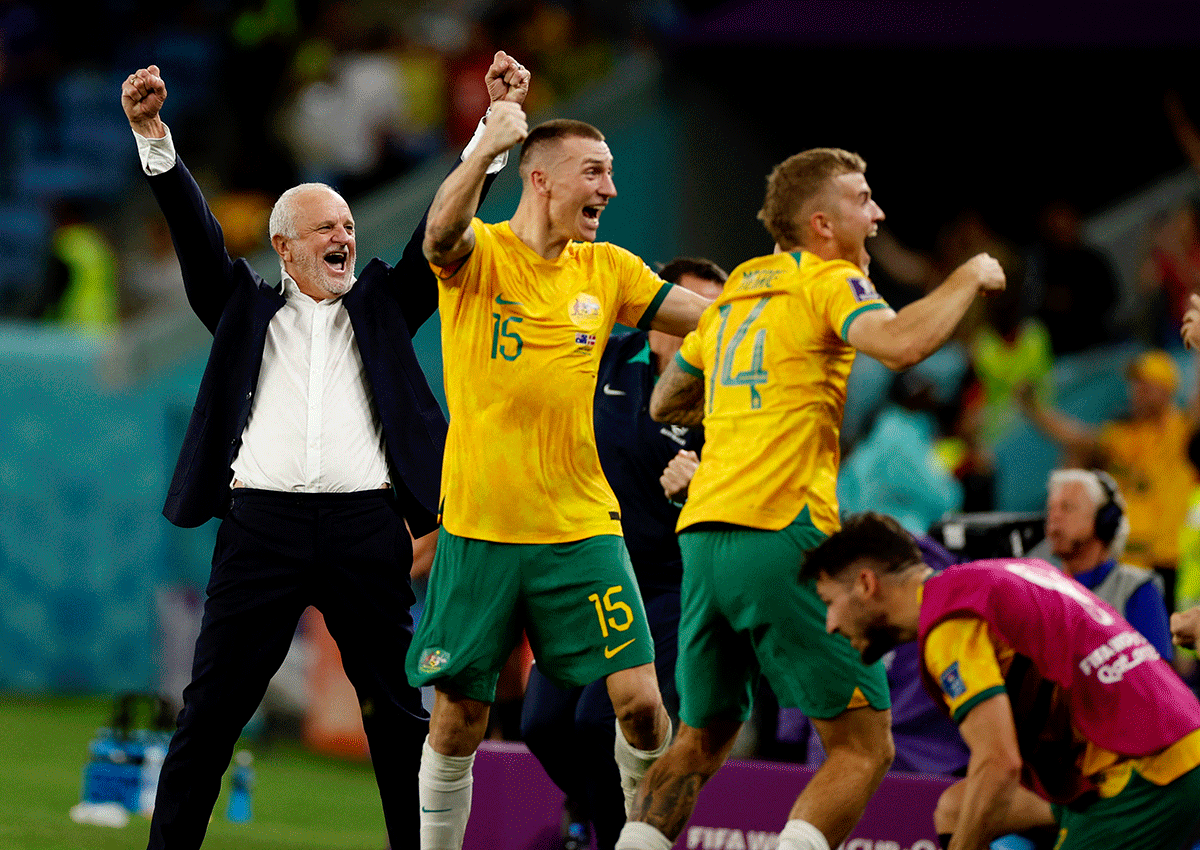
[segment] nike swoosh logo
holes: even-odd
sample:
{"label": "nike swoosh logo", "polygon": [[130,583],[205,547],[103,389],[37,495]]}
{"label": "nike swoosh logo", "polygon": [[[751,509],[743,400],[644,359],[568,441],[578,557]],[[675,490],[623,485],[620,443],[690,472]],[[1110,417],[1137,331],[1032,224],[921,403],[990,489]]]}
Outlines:
{"label": "nike swoosh logo", "polygon": [[502,305],[521,305],[523,302],[515,301],[511,301],[503,299],[502,294],[497,294],[495,299],[495,303]]}
{"label": "nike swoosh logo", "polygon": [[627,641],[612,649],[606,646],[604,652],[606,659],[610,659],[632,643],[635,642],[636,638]]}
{"label": "nike swoosh logo", "polygon": [[448,812],[452,810],[452,808],[436,809],[429,809],[423,806],[422,805],[421,811],[425,813],[443,813]]}
{"label": "nike swoosh logo", "polygon": [[604,394],[611,396],[623,396],[627,395],[626,391],[612,389],[608,383],[607,383],[602,387]]}

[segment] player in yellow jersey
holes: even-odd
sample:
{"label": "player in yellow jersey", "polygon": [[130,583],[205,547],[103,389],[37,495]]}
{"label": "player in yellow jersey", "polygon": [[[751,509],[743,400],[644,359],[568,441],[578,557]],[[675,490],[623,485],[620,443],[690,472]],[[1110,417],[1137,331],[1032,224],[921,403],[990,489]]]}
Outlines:
{"label": "player in yellow jersey", "polygon": [[725,287],[658,382],[650,403],[653,417],[678,424],[704,423],[707,444],[679,522],[684,571],[677,679],[681,726],[673,744],[645,776],[617,849],[667,850],[684,827],[701,786],[723,763],[751,707],[752,689],[760,674],[767,677],[782,706],[797,707],[812,719],[829,757],[798,798],[780,837],[780,850],[827,850],[847,837],[891,761],[890,704],[882,666],[865,666],[846,640],[824,633],[825,611],[811,584],[796,579],[804,554],[839,528],[835,489],[846,381],[857,348],[898,371],[916,364],[944,343],[979,291],[1003,289],[1006,280],[998,263],[986,254],[973,257],[931,293],[896,313],[878,296],[866,274],[869,259],[864,243],[884,217],[864,177],[865,161],[838,149],[814,149],[792,156],[773,170],[760,216],[777,245],[775,254],[746,262],[732,272]]}
{"label": "player in yellow jersey", "polygon": [[[670,286],[627,250],[595,241],[601,212],[615,195],[611,153],[600,131],[582,122],[557,120],[529,130],[517,104],[495,104],[491,110],[479,146],[442,184],[429,211],[424,250],[438,276],[446,392],[451,421],[443,469],[441,526],[425,609],[406,662],[410,683],[435,686],[435,701],[420,774],[422,850],[460,847],[469,813],[472,757],[483,736],[500,668],[524,627],[542,673],[563,686],[579,686],[604,678],[618,719],[615,755],[628,801],[639,778],[670,741],[670,723],[656,682],[651,634],[621,533],[619,506],[601,471],[591,420],[597,370],[604,344],[615,322],[682,335],[693,329],[708,301],[681,287]],[[523,139],[519,168],[523,193],[511,221],[492,225],[473,218],[487,166]]]}

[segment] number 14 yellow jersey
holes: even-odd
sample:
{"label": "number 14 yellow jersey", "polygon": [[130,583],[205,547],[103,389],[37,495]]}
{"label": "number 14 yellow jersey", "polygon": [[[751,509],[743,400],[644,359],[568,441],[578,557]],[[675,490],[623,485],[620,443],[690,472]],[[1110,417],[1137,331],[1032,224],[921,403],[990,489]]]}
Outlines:
{"label": "number 14 yellow jersey", "polygon": [[844,338],[852,320],[865,311],[888,307],[861,270],[845,260],[825,261],[804,251],[759,257],[735,268],[721,294],[704,313],[697,329],[686,337],[675,363],[704,381],[705,456],[689,488],[689,496],[678,523],[679,530],[700,522],[717,521],[774,531],[789,525],[807,505],[812,524],[828,534],[839,528],[835,487],[840,457],[839,438],[849,374],[856,351]]}

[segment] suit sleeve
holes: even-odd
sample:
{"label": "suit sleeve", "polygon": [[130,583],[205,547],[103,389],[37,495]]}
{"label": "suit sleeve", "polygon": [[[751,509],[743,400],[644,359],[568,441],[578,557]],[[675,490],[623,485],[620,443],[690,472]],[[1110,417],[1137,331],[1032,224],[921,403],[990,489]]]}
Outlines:
{"label": "suit sleeve", "polygon": [[146,178],[168,224],[181,270],[187,298],[195,313],[211,333],[215,333],[217,324],[234,288],[233,261],[226,249],[222,228],[211,211],[198,185],[180,158],[174,167],[159,175]]}
{"label": "suit sleeve", "polygon": [[[438,305],[438,290],[437,277],[423,253],[423,242],[426,230],[428,213],[432,203],[431,199],[393,272],[396,277],[402,312],[411,335],[434,313]],[[481,206],[499,172],[487,174],[483,183],[480,201]]]}

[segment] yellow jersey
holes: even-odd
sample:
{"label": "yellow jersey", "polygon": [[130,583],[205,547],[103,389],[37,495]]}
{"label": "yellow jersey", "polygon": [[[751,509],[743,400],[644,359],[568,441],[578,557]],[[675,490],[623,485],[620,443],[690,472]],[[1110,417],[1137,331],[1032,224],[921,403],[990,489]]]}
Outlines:
{"label": "yellow jersey", "polygon": [[[941,694],[953,719],[960,724],[975,705],[999,693],[1008,693],[1004,680],[1017,654],[981,619],[969,616],[948,619],[936,625],[926,638],[923,662],[935,681],[955,683],[950,692]],[[1079,774],[1091,778],[1102,798],[1114,796],[1125,788],[1133,769],[1155,785],[1165,785],[1200,764],[1200,730],[1196,730],[1160,752],[1140,758],[1125,757],[1089,742],[1073,727],[1060,694],[1055,689],[1049,704],[1031,713],[1043,717],[1039,738],[1069,744],[1076,757],[1074,768]],[[1023,697],[1010,695],[1018,730],[1033,721],[1018,704]]]}
{"label": "yellow jersey", "polygon": [[1101,427],[1099,443],[1108,460],[1107,466],[1124,496],[1131,531],[1122,560],[1132,565],[1149,568],[1161,565],[1174,567],[1179,558],[1178,535],[1187,515],[1188,498],[1199,480],[1187,456],[1187,444],[1197,424],[1185,411],[1172,406],[1160,421],[1138,421],[1108,422]]}
{"label": "yellow jersey", "polygon": [[856,351],[844,338],[852,321],[864,311],[888,307],[858,266],[843,260],[825,261],[805,251],[760,257],[735,267],[721,294],[703,313],[698,328],[686,337],[675,363],[704,381],[705,455],[696,473],[678,523],[679,531],[699,522],[717,521],[770,530],[786,528],[807,505],[813,525],[830,535],[840,527],[835,490],[840,457],[839,436],[846,396],[846,384]]}
{"label": "yellow jersey", "polygon": [[490,224],[472,220],[476,246],[457,268],[431,264],[438,277],[445,392],[450,415],[441,483],[441,523],[453,535],[496,542],[537,544],[574,541],[600,534],[621,534],[619,506],[601,470],[593,430],[593,399],[600,356],[615,322],[646,328],[671,287],[630,252],[608,243],[570,242],[559,257],[548,261],[514,235],[508,223]]}

